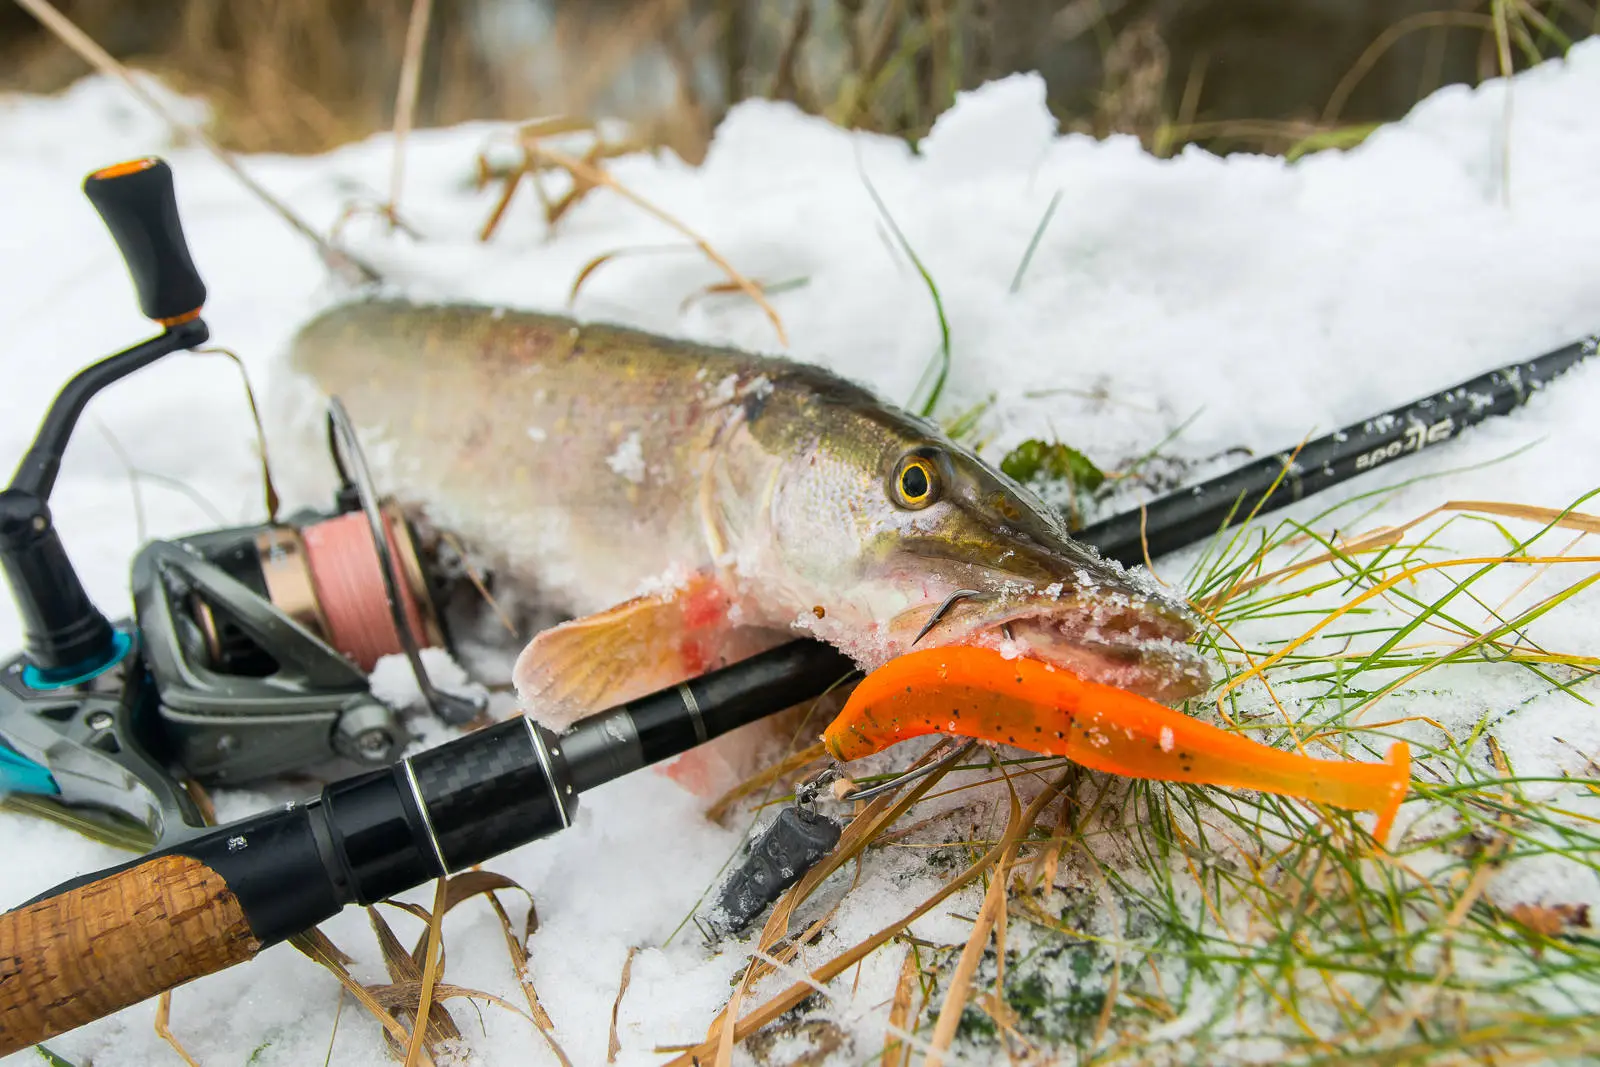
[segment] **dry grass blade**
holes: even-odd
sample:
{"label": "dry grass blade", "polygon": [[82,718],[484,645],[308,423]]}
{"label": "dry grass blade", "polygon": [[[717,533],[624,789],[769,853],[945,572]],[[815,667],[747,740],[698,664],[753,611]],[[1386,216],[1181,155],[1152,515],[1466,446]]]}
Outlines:
{"label": "dry grass blade", "polygon": [[[575,172],[572,176],[572,184],[566,193],[554,202],[549,201],[535,175],[533,180],[545,209],[547,227],[554,227],[559,220],[588,195],[599,183],[580,179]],[[604,144],[596,142],[584,155],[583,162],[597,169],[599,161],[607,155]]]}
{"label": "dry grass blade", "polygon": [[890,1010],[885,1045],[880,1062],[880,1067],[906,1067],[912,1050],[909,1044],[904,1044],[898,1034],[908,1032],[915,981],[918,973],[917,958],[914,948],[908,946]]}
{"label": "dry grass blade", "polygon": [[[392,981],[398,981],[421,977],[421,968],[414,956],[405,949],[391,927],[376,907],[368,907],[367,912],[378,943],[385,968]],[[411,910],[410,906],[395,902],[390,902],[412,914],[422,918],[426,926],[427,916],[425,909]]]}
{"label": "dry grass blade", "polygon": [[19,4],[42,23],[66,45],[98,71],[119,80],[138,98],[172,128],[201,145],[226,168],[252,193],[293,228],[315,244],[330,269],[359,275],[362,282],[380,281],[378,272],[358,258],[336,248],[250,177],[226,151],[202,130],[178,119],[132,77],[131,72],[82,31],[47,0],[16,0]]}
{"label": "dry grass blade", "polygon": [[[807,884],[804,878],[775,907],[749,965],[729,1002],[715,1020],[710,1032],[718,1040],[715,1067],[731,1067],[733,1048],[737,1041],[735,1030],[728,1022],[737,1018],[745,996],[752,984],[781,964],[787,964],[798,953],[800,944],[809,943],[831,918],[838,906],[838,902],[799,936],[779,950],[775,946],[786,934],[792,909],[809,897],[827,874]],[[853,823],[851,829],[866,826],[849,844],[842,840],[832,857],[838,860],[829,867],[829,873],[861,853],[882,827],[892,824],[906,808],[920,798],[921,791],[887,811],[868,809]],[[873,804],[886,801],[889,797],[879,797]]]}
{"label": "dry grass blade", "polygon": [[413,121],[421,69],[421,59],[432,11],[432,0],[413,0],[404,48],[404,53],[395,109],[394,128],[394,153],[391,174],[389,205],[391,210],[398,210],[402,187],[405,155],[404,145]]}
{"label": "dry grass blade", "polygon": [[387,1037],[393,1040],[395,1047],[403,1048],[410,1039],[410,1033],[373,995],[371,991],[352,976],[345,965],[353,961],[319,931],[314,930],[309,933],[290,937],[290,943],[303,953],[332,972],[348,992],[383,1025]]}
{"label": "dry grass blade", "polygon": [[571,1062],[553,1035],[554,1025],[539,999],[528,967],[529,958],[524,945],[525,939],[537,925],[530,894],[530,917],[529,928],[521,939],[514,935],[510,919],[492,890],[487,896],[501,923],[514,972],[523,990],[529,1006],[532,1021],[549,1047],[564,1067],[572,1067]]}
{"label": "dry grass blade", "polygon": [[528,934],[537,928],[537,917],[531,892],[510,877],[490,871],[474,869],[462,872],[448,879],[443,898],[443,913],[447,914],[456,906],[475,896],[489,894],[499,890],[513,890],[526,896],[529,903]]}
{"label": "dry grass blade", "polygon": [[1028,877],[1029,886],[1036,889],[1046,889],[1055,883],[1062,854],[1066,847],[1072,804],[1070,792],[1064,792],[1057,820],[1054,840],[1039,852],[1035,859]]}
{"label": "dry grass blade", "polygon": [[[449,879],[439,879],[436,884],[435,902],[428,926],[427,944],[428,950],[424,967],[418,1001],[417,1018],[431,1018],[435,984],[438,980],[443,949],[440,929],[445,908]],[[425,1028],[420,1026],[414,1026],[405,1062],[406,1067],[415,1067],[422,1052]]]}
{"label": "dry grass blade", "polygon": [[215,806],[208,791],[197,781],[190,777],[186,777],[181,780],[180,785],[193,801],[201,816],[204,824],[208,826],[215,826],[217,822]]}
{"label": "dry grass blade", "polygon": [[[424,991],[424,982],[418,978],[374,988],[373,993],[376,1000],[388,1010],[403,1010],[416,1003]],[[432,987],[430,996],[435,1002],[444,1000],[461,998],[478,999],[505,1009],[523,1018],[533,1021],[524,1011],[505,999],[489,992],[436,981]]]}
{"label": "dry grass blade", "polygon": [[1333,125],[1355,87],[1391,47],[1407,34],[1425,29],[1447,26],[1457,26],[1486,30],[1493,29],[1494,23],[1490,17],[1479,13],[1460,11],[1425,11],[1405,17],[1393,24],[1368,46],[1334,89],[1324,109],[1321,120],[1324,125]]}
{"label": "dry grass blade", "polygon": [[[792,914],[828,877],[859,854],[889,826],[895,822],[949,772],[945,769],[929,775],[897,799],[893,793],[887,793],[866,804],[845,829],[833,851],[808,871],[775,905],[758,941],[760,951],[768,951],[787,935]],[[912,769],[934,763],[949,742],[935,746],[912,764]],[[747,985],[763,973],[754,963],[747,975]]]}
{"label": "dry grass blade", "polygon": [[800,772],[826,755],[825,747],[820,741],[786,757],[778,763],[762,769],[730,789],[711,805],[706,816],[710,821],[719,822],[739,800],[760,791],[790,775]]}
{"label": "dry grass blade", "polygon": [[631,977],[631,965],[638,946],[630,946],[622,968],[618,991],[612,1007],[609,1033],[607,1063],[613,1063],[621,1047],[617,1032],[620,1006],[629,986]]}
{"label": "dry grass blade", "polygon": [[355,962],[354,958],[343,952],[318,928],[314,927],[309,930],[291,937],[289,941],[303,953],[320,962],[325,957],[347,966]]}
{"label": "dry grass blade", "polygon": [[[737,1039],[730,1021],[736,1019],[745,994],[752,984],[771,971],[771,967],[760,959],[789,933],[789,923],[794,910],[810,896],[818,886],[848,861],[858,855],[885,828],[895,821],[946,773],[948,769],[937,771],[921,781],[897,801],[892,793],[880,796],[865,806],[844,830],[836,847],[796,882],[775,904],[758,940],[758,947],[728,1003],[713,1021],[708,1031],[708,1041],[715,1049],[717,1067],[726,1067]],[[947,741],[932,748],[912,765],[919,766],[933,762],[936,754],[949,745]]]}
{"label": "dry grass blade", "polygon": [[[1016,860],[1024,832],[1021,828],[1022,808],[1013,787],[1009,792],[1009,813],[1004,840],[1008,843],[992,875],[988,891],[958,963],[950,979],[931,1040],[931,1047],[924,1061],[927,1067],[940,1067],[949,1048],[970,994],[973,977],[986,949],[991,931],[996,929],[997,920],[1005,907],[1010,871]],[[997,1007],[1003,1002],[997,991],[995,1000]],[[1044,795],[1053,797],[1054,791],[1048,789]],[[1003,962],[1003,949],[999,956]]]}
{"label": "dry grass blade", "polygon": [[1475,513],[1522,519],[1587,533],[1600,533],[1600,516],[1545,507],[1492,501],[1449,501],[1399,525],[1379,528],[1340,544],[1338,551],[1329,551],[1269,573],[1235,583],[1213,595],[1196,602],[1202,610],[1213,610],[1226,602],[1277,580],[1292,577],[1339,558],[1382,549],[1399,544],[1404,534],[1431,518],[1445,512]]}
{"label": "dry grass blade", "polygon": [[1513,109],[1513,96],[1510,82],[1513,72],[1508,11],[1516,11],[1504,0],[1491,0],[1492,25],[1500,73],[1508,82],[1505,86],[1501,140],[1497,148],[1501,164],[1501,201],[1504,206],[1510,207],[1510,151]]}
{"label": "dry grass blade", "polygon": [[[734,1041],[738,1042],[772,1022],[814,993],[819,985],[824,985],[866,958],[911,924],[993,868],[1014,840],[1020,840],[1067,780],[1065,773],[1037,796],[1019,821],[997,842],[964,871],[905,915],[809,973],[805,980],[794,983],[738,1021],[734,1028]],[[699,1067],[711,1061],[717,1050],[717,1041],[710,1039],[670,1060],[664,1067]]]}
{"label": "dry grass blade", "polygon": [[527,174],[526,169],[518,169],[505,179],[501,194],[478,233],[479,243],[486,243],[491,239],[503,218],[523,179]]}
{"label": "dry grass blade", "polygon": [[[423,975],[422,964],[414,953],[408,953],[378,909],[374,907],[367,910],[390,981],[390,985],[376,985],[368,987],[374,998],[412,1033],[417,1031],[417,1005],[414,997],[410,1000],[396,1000],[384,992],[400,986],[418,988]],[[459,1038],[461,1034],[453,1019],[442,1005],[435,1001],[428,1010],[424,1039],[429,1053],[435,1052],[440,1042]],[[430,917],[426,909],[391,900],[392,905],[422,920],[426,928]],[[386,1036],[390,1051],[398,1058],[406,1053],[407,1042],[396,1042]]]}
{"label": "dry grass blade", "polygon": [[267,521],[275,523],[280,503],[279,497],[272,477],[263,423],[256,397],[244,362],[238,354],[224,347],[216,346],[196,349],[196,354],[213,354],[223,356],[233,361],[240,373],[243,386],[257,436],[257,444],[261,465]]}
{"label": "dry grass blade", "polygon": [[[743,294],[744,288],[732,280],[708,284],[697,291],[691,293],[680,302],[679,309],[680,314],[685,313],[699,301],[715,296],[738,294]],[[753,283],[765,294],[772,295],[804,285],[808,279],[800,278],[771,283],[758,282]]]}
{"label": "dry grass blade", "polygon": [[1536,506],[1492,501],[1451,501],[1441,506],[1438,511],[1459,511],[1498,515],[1506,517],[1523,519],[1589,533],[1600,533],[1600,516]]}
{"label": "dry grass blade", "polygon": [[[513,960],[535,1016],[528,1016],[565,1063],[565,1057],[549,1034],[550,1024],[525,977],[526,954],[512,934],[508,917],[492,894],[495,890],[514,889],[529,897],[529,925],[538,922],[531,895],[511,878],[488,871],[470,870],[438,882],[433,911],[402,901],[392,900],[384,902],[421,920],[426,928],[415,947],[408,953],[376,907],[368,910],[392,984],[384,989],[402,988],[424,993],[445,969],[445,948],[440,932],[443,917],[459,904],[478,895],[489,895],[504,928],[509,946],[514,944]],[[404,1021],[413,1021],[412,1042],[418,1040],[414,1020],[426,1012],[427,1024],[422,1037],[431,1053],[438,1043],[461,1036],[449,1014],[437,1000],[423,1004],[405,999],[396,1000],[386,994],[379,1001],[396,1010]],[[414,1045],[405,1049],[408,1058]]]}
{"label": "dry grass blade", "polygon": [[527,173],[526,154],[521,152],[520,143],[526,140],[572,133],[594,132],[594,124],[586,120],[564,115],[559,115],[531,121],[517,127],[518,150],[519,154],[515,161],[501,162],[492,161],[489,157],[489,148],[479,151],[476,161],[475,187],[480,191],[493,181],[507,181]]}
{"label": "dry grass blade", "polygon": [[530,154],[563,168],[572,175],[574,182],[580,181],[610,189],[693,241],[703,254],[727,274],[765,313],[773,325],[781,344],[787,347],[788,341],[780,317],[756,284],[738,271],[703,238],[675,218],[624,186],[599,166],[533,142],[528,147]]}
{"label": "dry grass blade", "polygon": [[1337,550],[1324,552],[1308,559],[1250,579],[1237,581],[1213,595],[1196,601],[1196,607],[1205,612],[1213,611],[1229,601],[1276,581],[1292,577],[1335,560],[1394,546],[1400,543],[1407,526],[1380,529],[1342,543]]}
{"label": "dry grass blade", "polygon": [[628,256],[685,251],[685,245],[646,245],[624,248],[620,248],[599,254],[585,263],[578,273],[569,289],[567,305],[570,309],[574,305],[583,286],[598,269],[618,258]]}
{"label": "dry grass blade", "polygon": [[1600,563],[1600,556],[1474,556],[1423,563],[1408,567],[1384,579],[1316,622],[1299,636],[1275,651],[1270,656],[1235,675],[1222,687],[1217,696],[1219,711],[1226,695],[1280,662],[1333,623],[1361,605],[1385,593],[1390,589],[1423,573],[1461,566],[1496,566],[1505,564]]}
{"label": "dry grass blade", "polygon": [[159,1036],[168,1042],[182,1060],[191,1067],[199,1067],[199,1065],[187,1052],[170,1029],[171,990],[160,993],[154,1024],[154,1029]]}
{"label": "dry grass blade", "polygon": [[800,4],[796,8],[794,17],[786,34],[776,61],[772,84],[767,96],[776,100],[797,102],[801,89],[796,68],[806,36],[810,29],[812,14],[812,4]]}
{"label": "dry grass blade", "polygon": [[[1089,1048],[1098,1048],[1108,1030],[1120,987],[1121,979],[1122,953],[1119,945],[1113,961],[1113,967],[1108,984],[1108,992],[1097,1021],[1095,1033]],[[1113,918],[1116,926],[1123,926],[1114,895],[1092,852],[1088,857],[1095,876],[1096,884],[1107,911]]]}
{"label": "dry grass blade", "polygon": [[[531,183],[543,211],[547,229],[552,229],[560,219],[597,187],[595,183],[580,179],[577,174],[569,174],[573,184],[560,199],[552,201],[538,178],[542,168],[533,158],[533,146],[539,139],[560,134],[593,130],[592,124],[556,117],[525,124],[518,130],[517,162],[506,165],[492,165],[484,154],[479,155],[477,182],[479,189],[495,178],[503,182],[502,192],[479,234],[481,243],[489,240],[502,220],[524,177]],[[597,139],[585,153],[584,158],[592,167],[602,160],[636,151],[640,146],[634,142],[610,143]]]}
{"label": "dry grass blade", "polygon": [[478,567],[472,563],[469,551],[457,535],[447,530],[440,530],[439,534],[442,540],[454,550],[468,579],[480,597],[496,616],[502,626],[512,638],[521,640],[522,636],[508,614],[489,590]]}

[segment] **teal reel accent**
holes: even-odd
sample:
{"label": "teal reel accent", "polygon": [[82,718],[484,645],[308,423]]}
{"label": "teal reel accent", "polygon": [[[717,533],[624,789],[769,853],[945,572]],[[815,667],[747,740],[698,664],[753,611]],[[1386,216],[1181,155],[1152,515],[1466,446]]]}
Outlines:
{"label": "teal reel accent", "polygon": [[0,794],[16,792],[35,795],[56,796],[60,794],[60,788],[47,768],[17,753],[0,741]]}
{"label": "teal reel accent", "polygon": [[47,690],[71,687],[89,681],[120,663],[128,654],[132,646],[131,636],[126,631],[118,630],[113,633],[111,650],[105,659],[92,661],[87,664],[81,663],[53,671],[42,670],[31,664],[24,666],[22,676],[23,683],[35,690]]}

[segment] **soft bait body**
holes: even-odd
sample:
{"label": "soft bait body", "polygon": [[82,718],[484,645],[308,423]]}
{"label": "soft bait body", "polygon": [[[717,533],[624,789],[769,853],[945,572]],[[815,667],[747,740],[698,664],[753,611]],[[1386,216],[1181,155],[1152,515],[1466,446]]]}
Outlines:
{"label": "soft bait body", "polygon": [[1238,736],[1126,691],[1085,680],[1052,665],[1025,657],[1009,658],[990,648],[959,646],[916,651],[900,657],[867,676],[823,735],[828,752],[840,761],[856,760],[913,737],[939,732],[1011,745],[1043,754],[1065,757],[1092,769],[1123,776],[1253,789],[1378,814],[1374,836],[1383,843],[1410,782],[1409,747],[1396,741],[1383,764],[1318,759],[1287,752]]}

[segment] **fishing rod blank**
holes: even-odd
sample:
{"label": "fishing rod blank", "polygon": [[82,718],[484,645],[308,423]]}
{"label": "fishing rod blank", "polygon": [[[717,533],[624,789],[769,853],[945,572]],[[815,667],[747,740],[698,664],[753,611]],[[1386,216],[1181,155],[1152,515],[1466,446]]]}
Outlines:
{"label": "fishing rod blank", "polygon": [[1131,566],[1143,562],[1147,551],[1153,559],[1210,537],[1223,528],[1251,515],[1274,511],[1401,458],[1457,437],[1461,430],[1495,416],[1504,415],[1528,401],[1534,393],[1600,347],[1599,333],[1528,361],[1509,364],[1439,392],[1317,438],[1298,450],[1276,453],[1202,483],[1170,493],[1142,507],[1084,527],[1073,538],[1096,547],[1104,555]]}
{"label": "fishing rod blank", "polygon": [[0,916],[0,1058],[190,981],[251,959],[262,950],[329,919],[350,903],[370,905],[570,826],[579,794],[650,764],[658,763],[757,719],[817,697],[855,669],[850,660],[830,646],[810,640],[794,642],[584,720],[557,736],[522,716],[471,733],[383,768],[329,784],[316,799],[252,815],[125,864],[74,879]]}

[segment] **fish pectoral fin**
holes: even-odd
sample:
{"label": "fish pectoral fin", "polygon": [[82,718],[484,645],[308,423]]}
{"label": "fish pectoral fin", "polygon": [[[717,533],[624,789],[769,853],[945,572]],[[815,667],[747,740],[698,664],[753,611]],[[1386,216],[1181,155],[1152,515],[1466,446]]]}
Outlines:
{"label": "fish pectoral fin", "polygon": [[635,598],[593,615],[566,622],[538,634],[522,651],[514,668],[513,681],[528,715],[552,730],[564,729],[579,719],[696,676],[722,664],[736,630],[727,617],[731,599],[714,578],[696,574],[683,588],[669,593]]}

